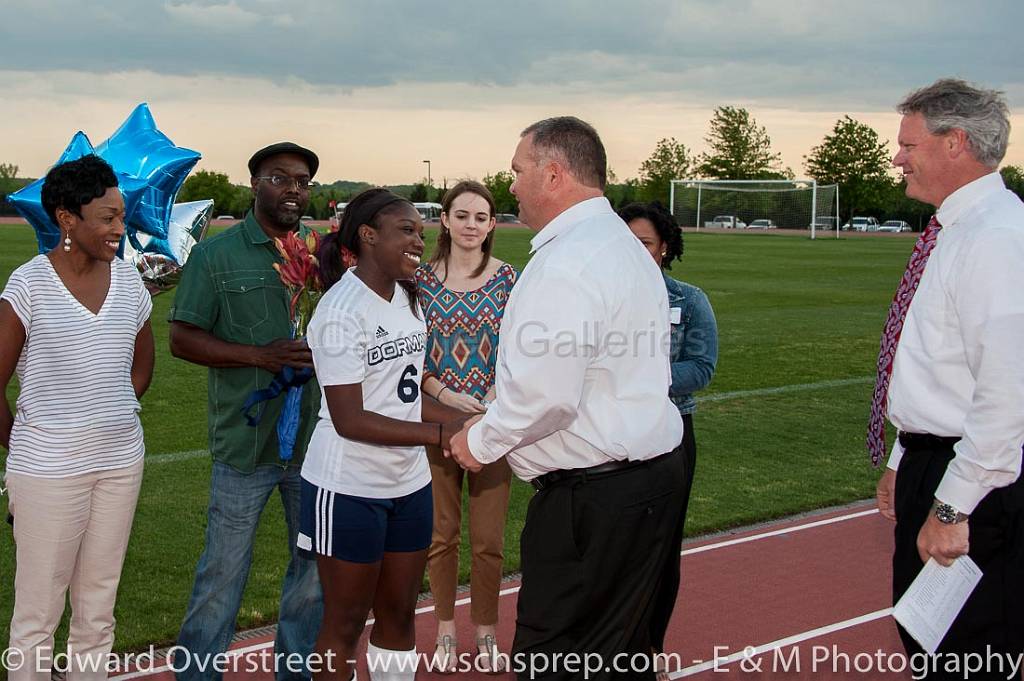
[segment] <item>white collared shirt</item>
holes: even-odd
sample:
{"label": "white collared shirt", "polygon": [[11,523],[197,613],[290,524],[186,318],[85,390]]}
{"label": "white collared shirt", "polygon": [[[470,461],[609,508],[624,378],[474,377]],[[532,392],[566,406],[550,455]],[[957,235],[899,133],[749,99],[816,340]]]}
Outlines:
{"label": "white collared shirt", "polygon": [[[888,418],[899,430],[962,438],[934,496],[969,514],[991,489],[1009,485],[1019,477],[1024,436],[1024,203],[1006,188],[999,173],[993,172],[958,189],[944,200],[936,214],[942,227],[908,312],[896,353],[888,397]],[[887,467],[897,469],[903,452],[897,441]]]}
{"label": "white collared shirt", "polygon": [[531,242],[533,255],[510,296],[502,323],[496,372],[496,399],[468,434],[470,450],[478,461],[488,463],[507,455],[510,466],[525,481],[550,471],[588,467],[616,460],[646,460],[673,450],[682,439],[682,419],[667,395],[670,382],[668,298],[662,275],[652,258],[602,196],[577,203],[552,220]]}

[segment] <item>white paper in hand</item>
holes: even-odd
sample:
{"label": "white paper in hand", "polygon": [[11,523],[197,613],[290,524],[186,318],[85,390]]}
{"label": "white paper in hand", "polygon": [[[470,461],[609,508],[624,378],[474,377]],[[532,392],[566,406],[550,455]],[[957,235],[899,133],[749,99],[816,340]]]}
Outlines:
{"label": "white paper in hand", "polygon": [[932,557],[894,607],[893,616],[928,653],[934,653],[968,598],[982,577],[982,571],[967,554],[956,559],[950,567],[942,567]]}

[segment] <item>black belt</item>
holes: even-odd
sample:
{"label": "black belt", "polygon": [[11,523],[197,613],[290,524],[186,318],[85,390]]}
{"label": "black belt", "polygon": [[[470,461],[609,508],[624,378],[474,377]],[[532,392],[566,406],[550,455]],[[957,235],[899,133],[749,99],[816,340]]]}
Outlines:
{"label": "black belt", "polygon": [[530,481],[533,487],[539,491],[569,480],[598,478],[620,473],[633,469],[643,467],[668,454],[663,454],[648,460],[638,461],[625,460],[621,461],[614,461],[586,468],[559,470],[552,471],[536,477]]}
{"label": "black belt", "polygon": [[962,438],[957,436],[950,437],[946,436],[940,436],[923,433],[911,433],[900,431],[898,437],[899,441],[902,447],[906,450],[912,450],[950,448]]}

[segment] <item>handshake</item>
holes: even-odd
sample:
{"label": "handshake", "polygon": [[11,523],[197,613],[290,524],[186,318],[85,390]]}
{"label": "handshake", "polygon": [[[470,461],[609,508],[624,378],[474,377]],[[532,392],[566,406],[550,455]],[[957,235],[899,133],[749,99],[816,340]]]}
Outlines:
{"label": "handshake", "polygon": [[453,458],[462,468],[470,472],[479,472],[484,465],[474,458],[468,446],[468,429],[483,417],[481,413],[467,413],[458,418],[441,424],[441,444],[445,457]]}

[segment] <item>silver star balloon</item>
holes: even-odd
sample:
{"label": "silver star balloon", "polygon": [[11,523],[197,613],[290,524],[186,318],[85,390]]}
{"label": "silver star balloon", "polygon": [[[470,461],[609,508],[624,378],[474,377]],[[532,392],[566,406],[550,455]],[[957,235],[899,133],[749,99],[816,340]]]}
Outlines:
{"label": "silver star balloon", "polygon": [[212,199],[174,204],[171,208],[166,240],[141,232],[137,234],[138,249],[130,239],[124,245],[124,259],[137,267],[148,290],[154,295],[170,290],[179,282],[182,270],[194,245],[204,237],[207,231],[214,204]]}

